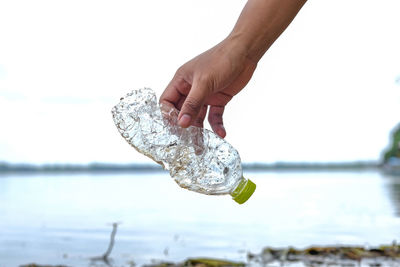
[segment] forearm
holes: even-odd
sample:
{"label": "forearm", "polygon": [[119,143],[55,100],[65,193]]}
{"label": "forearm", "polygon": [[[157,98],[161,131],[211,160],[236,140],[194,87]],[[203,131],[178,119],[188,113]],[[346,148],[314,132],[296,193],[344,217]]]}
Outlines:
{"label": "forearm", "polygon": [[248,57],[255,62],[258,62],[267,50],[287,27],[291,22],[307,0],[248,0],[233,30],[228,38],[242,47]]}

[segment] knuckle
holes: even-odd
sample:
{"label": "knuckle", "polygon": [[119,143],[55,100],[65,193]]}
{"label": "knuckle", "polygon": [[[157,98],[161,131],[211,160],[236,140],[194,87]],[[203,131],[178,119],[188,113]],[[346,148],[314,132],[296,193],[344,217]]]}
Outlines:
{"label": "knuckle", "polygon": [[200,101],[194,98],[187,97],[185,102],[185,106],[189,111],[194,112],[198,112],[198,111],[201,106],[201,105]]}
{"label": "knuckle", "polygon": [[198,84],[201,84],[203,89],[209,91],[206,93],[211,93],[215,87],[215,85],[216,83],[214,78],[213,75],[206,73],[198,76],[197,79]]}
{"label": "knuckle", "polygon": [[186,72],[186,65],[181,65],[183,66],[180,66],[177,70],[175,74],[177,76],[181,75],[181,74]]}
{"label": "knuckle", "polygon": [[210,82],[211,78],[212,77],[208,74],[205,73],[198,76],[198,82],[202,84],[208,84]]}

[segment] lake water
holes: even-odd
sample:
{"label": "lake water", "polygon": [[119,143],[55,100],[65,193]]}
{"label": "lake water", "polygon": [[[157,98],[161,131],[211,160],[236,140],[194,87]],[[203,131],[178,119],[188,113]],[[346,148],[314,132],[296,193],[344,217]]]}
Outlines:
{"label": "lake water", "polygon": [[166,173],[82,175],[13,175],[0,177],[0,267],[16,266],[33,262],[41,264],[61,264],[71,266],[87,266],[91,264],[90,258],[103,254],[107,248],[113,222],[120,223],[111,257],[115,266],[128,266],[133,260],[138,266],[153,260],[181,261],[188,257],[206,256],[246,261],[247,252],[259,253],[265,246],[281,247],[292,246],[302,248],[312,245],[360,245],[371,246],[390,243],[394,240],[400,240],[400,178],[386,177],[376,171],[360,172],[246,172],[245,176],[252,179],[257,185],[257,190],[249,201],[243,205],[238,205],[227,196],[207,196],[181,189]]}

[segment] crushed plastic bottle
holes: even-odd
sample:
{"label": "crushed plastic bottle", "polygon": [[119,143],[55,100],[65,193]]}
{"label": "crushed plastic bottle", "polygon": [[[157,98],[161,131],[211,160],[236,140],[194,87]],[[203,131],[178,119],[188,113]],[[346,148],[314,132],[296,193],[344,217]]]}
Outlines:
{"label": "crushed plastic bottle", "polygon": [[242,204],[250,198],[256,187],[254,183],[242,176],[242,171],[240,157],[237,151],[226,141],[207,129],[191,126],[187,128],[182,128],[177,125],[178,109],[165,105],[159,105],[154,91],[149,88],[133,90],[124,97],[120,101],[112,110],[113,120],[119,131],[126,141],[137,150],[162,165],[164,169],[169,170],[171,177],[182,187],[197,192],[209,195],[215,195],[230,194],[237,203]]}

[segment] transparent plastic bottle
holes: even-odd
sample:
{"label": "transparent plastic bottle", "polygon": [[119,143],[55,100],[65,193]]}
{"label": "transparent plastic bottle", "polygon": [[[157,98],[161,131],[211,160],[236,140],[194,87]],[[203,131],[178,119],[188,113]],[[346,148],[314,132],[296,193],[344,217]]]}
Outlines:
{"label": "transparent plastic bottle", "polygon": [[133,90],[124,97],[120,101],[112,110],[113,120],[119,131],[126,141],[137,150],[162,165],[164,169],[169,170],[171,177],[182,187],[197,192],[209,195],[215,195],[230,194],[237,203],[241,204],[248,200],[255,190],[256,186],[253,182],[243,177],[239,153],[226,141],[207,129],[191,126],[187,128],[181,128],[177,124],[178,111],[173,107],[165,105],[159,105],[154,91],[148,87],[141,89]]}

